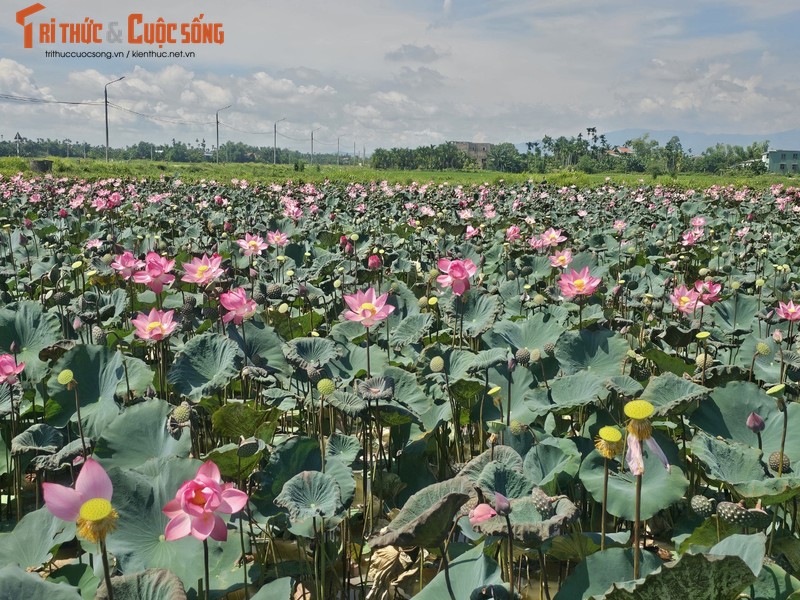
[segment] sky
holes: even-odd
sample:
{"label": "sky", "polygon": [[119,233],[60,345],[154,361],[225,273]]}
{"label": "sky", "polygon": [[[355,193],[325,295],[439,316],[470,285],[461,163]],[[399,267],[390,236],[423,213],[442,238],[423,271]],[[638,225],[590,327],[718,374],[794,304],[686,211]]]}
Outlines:
{"label": "sky", "polygon": [[[39,0],[44,8],[24,18],[31,26],[31,48],[24,48],[24,28],[14,17],[36,0],[3,0],[0,21],[0,135],[9,140],[18,132],[25,138],[69,139],[97,144],[105,143],[104,88],[109,92],[109,137],[112,148],[143,141],[166,145],[175,139],[194,144],[198,139],[214,146],[218,113],[220,140],[272,147],[276,121],[278,146],[309,151],[313,130],[315,152],[371,151],[378,147],[413,147],[451,141],[522,142],[563,135],[570,137],[595,126],[600,133],[629,128],[751,134],[758,140],[771,133],[800,128],[800,78],[796,77],[800,45],[800,3],[795,0],[674,0],[667,2],[616,0],[242,0],[236,3],[138,0]],[[182,44],[182,26],[195,20],[224,33],[224,40]],[[58,38],[71,25],[102,24],[97,40],[86,44]],[[147,43],[158,19],[175,24],[174,43]],[[47,57],[47,52],[120,52],[118,57]],[[195,53],[180,57],[135,56],[147,51]],[[55,43],[41,37],[42,24],[54,23]]]}

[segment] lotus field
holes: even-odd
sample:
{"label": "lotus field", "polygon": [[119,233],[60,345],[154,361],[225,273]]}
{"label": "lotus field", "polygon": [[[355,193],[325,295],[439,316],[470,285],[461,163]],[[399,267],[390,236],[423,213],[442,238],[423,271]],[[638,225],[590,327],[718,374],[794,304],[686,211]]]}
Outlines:
{"label": "lotus field", "polygon": [[542,183],[478,185],[309,184],[232,181],[26,179],[21,176],[0,178],[0,485],[0,597],[55,600],[101,598],[160,600],[188,598],[465,600],[482,598],[783,600],[800,596],[800,527],[797,523],[800,488],[800,355],[798,351],[800,188],[677,190],[638,184],[579,189]]}

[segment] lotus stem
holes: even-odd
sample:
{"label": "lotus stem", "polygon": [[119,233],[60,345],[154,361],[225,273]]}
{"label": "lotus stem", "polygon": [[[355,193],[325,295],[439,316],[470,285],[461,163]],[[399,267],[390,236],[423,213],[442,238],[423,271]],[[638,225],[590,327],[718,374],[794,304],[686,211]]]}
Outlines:
{"label": "lotus stem", "polygon": [[606,512],[608,488],[609,470],[608,459],[604,457],[604,477],[602,501],[601,512],[601,551],[605,549],[606,523]]}
{"label": "lotus stem", "polygon": [[100,543],[101,554],[105,581],[107,592],[108,600],[112,600],[114,599],[112,583],[111,582],[110,572],[106,547],[105,540],[101,538]]}
{"label": "lotus stem", "polygon": [[[454,594],[450,578],[449,569],[449,561],[447,555],[447,549],[443,543],[440,547],[445,574],[445,580],[449,595],[451,600],[456,600],[455,594]],[[512,591],[513,589],[513,582],[512,584]],[[513,591],[512,596],[513,598]]]}
{"label": "lotus stem", "polygon": [[510,597],[514,599],[514,571],[513,564],[514,566],[513,547],[513,533],[512,531],[509,513],[505,513],[505,517],[508,534],[508,557],[507,555],[508,563],[508,574],[510,590]]}
{"label": "lotus stem", "polygon": [[370,353],[370,344],[369,333],[370,331],[368,326],[366,329],[366,349],[367,371],[367,378],[371,377]]}
{"label": "lotus stem", "polygon": [[642,475],[636,475],[635,502],[635,515],[633,535],[633,545],[634,553],[633,560],[634,580],[639,578],[640,566],[640,528],[641,498]]}
{"label": "lotus stem", "polygon": [[204,583],[205,587],[204,592],[204,596],[205,600],[209,600],[210,588],[209,563],[208,543],[207,538],[203,540],[204,573]]}
{"label": "lotus stem", "polygon": [[546,571],[546,566],[545,557],[543,552],[540,547],[537,550],[539,558],[540,576],[540,600],[541,600],[543,590],[545,600],[550,600],[549,584]]}

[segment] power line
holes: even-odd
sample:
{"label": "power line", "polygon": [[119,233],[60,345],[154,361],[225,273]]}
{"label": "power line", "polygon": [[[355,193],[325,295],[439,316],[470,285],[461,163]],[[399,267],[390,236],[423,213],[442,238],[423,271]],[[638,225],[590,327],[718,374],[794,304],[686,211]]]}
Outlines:
{"label": "power line", "polygon": [[210,125],[214,124],[214,121],[192,121],[176,118],[178,117],[166,117],[146,114],[109,102],[109,106],[122,111],[152,120],[174,124],[197,125]]}
{"label": "power line", "polygon": [[88,105],[92,106],[103,105],[103,102],[95,101],[67,101],[51,100],[39,98],[27,97],[0,93],[0,99],[11,101],[27,103],[44,104],[80,105]]}

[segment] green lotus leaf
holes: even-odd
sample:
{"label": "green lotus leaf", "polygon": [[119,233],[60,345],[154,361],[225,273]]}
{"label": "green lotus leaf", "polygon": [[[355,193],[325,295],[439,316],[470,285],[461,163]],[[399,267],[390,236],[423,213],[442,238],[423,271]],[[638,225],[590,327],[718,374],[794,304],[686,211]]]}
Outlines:
{"label": "green lotus leaf", "polygon": [[557,490],[565,488],[578,472],[581,461],[581,454],[573,441],[569,439],[550,437],[539,441],[526,455],[522,471],[533,484],[542,488],[550,495],[554,495]]}
{"label": "green lotus leaf", "polygon": [[[600,597],[612,585],[617,582],[633,580],[633,553],[632,549],[610,548],[590,555],[577,565],[575,569],[564,582],[554,600],[586,600]],[[645,576],[661,567],[661,561],[656,555],[643,551],[640,555],[640,576]]]}
{"label": "green lotus leaf", "polygon": [[692,402],[699,402],[708,395],[709,389],[682,378],[670,372],[667,372],[652,378],[640,396],[654,405],[656,416],[664,416],[675,410],[680,410]]}
{"label": "green lotus leaf", "polygon": [[[286,377],[291,376],[292,368],[288,363],[281,349],[283,341],[274,329],[256,318],[244,321],[242,325],[236,326],[232,322],[228,324],[227,334],[230,339],[237,343],[240,349],[247,357],[249,362],[257,367],[266,369],[271,372],[276,372]],[[242,328],[244,328],[244,336],[242,336]]]}
{"label": "green lotus leaf", "polygon": [[[547,545],[546,554],[562,561],[571,561],[578,563],[601,549],[601,534],[592,532],[574,532],[574,533],[557,536],[551,539]],[[630,530],[621,532],[606,534],[606,548],[629,546],[631,534]]]}
{"label": "green lotus leaf", "polygon": [[31,426],[20,434],[11,439],[11,455],[14,456],[28,452],[52,454],[56,453],[63,444],[63,436],[58,430],[51,426],[43,423],[39,423]]}
{"label": "green lotus leaf", "polygon": [[462,327],[465,335],[471,339],[479,336],[490,328],[494,322],[496,315],[501,311],[501,303],[497,296],[478,289],[472,289],[461,296],[451,296],[449,300],[443,303],[444,312],[450,317],[452,325],[459,331]]}
{"label": "green lotus leaf", "polygon": [[433,315],[430,313],[420,313],[407,316],[395,327],[391,330],[390,339],[392,347],[398,350],[410,345],[417,344],[429,330],[433,322]]}
{"label": "green lotus leaf", "polygon": [[[149,569],[142,572],[112,578],[111,582],[114,600],[186,600],[187,596],[183,584],[176,575],[165,569]],[[108,600],[109,596],[104,580],[97,591],[96,600]]]}
{"label": "green lotus leaf", "polygon": [[524,471],[521,473],[497,461],[491,461],[483,469],[477,481],[476,485],[485,491],[495,493],[499,492],[508,498],[520,498],[530,494],[534,484],[526,475]]}
{"label": "green lotus leaf", "polygon": [[[780,382],[782,369],[779,345],[771,336],[762,338],[758,336],[757,331],[743,338],[735,357],[735,364],[747,371],[748,375],[752,365],[754,379],[767,382]],[[756,346],[760,344],[765,344],[768,351],[764,354],[758,353]]]}
{"label": "green lotus leaf", "polygon": [[293,587],[292,577],[282,577],[263,586],[255,595],[251,596],[250,600],[290,600]]}
{"label": "green lotus leaf", "polygon": [[479,351],[473,358],[469,370],[473,373],[479,373],[497,365],[507,363],[509,356],[508,350],[504,348],[490,348],[488,349]]}
{"label": "green lotus leaf", "polygon": [[0,348],[4,352],[10,352],[11,344],[15,344],[17,349],[16,356],[17,363],[25,363],[24,373],[32,382],[37,383],[47,375],[47,364],[39,358],[39,351],[57,342],[61,337],[61,323],[57,313],[46,311],[40,302],[23,301],[0,308]]}
{"label": "green lotus leaf", "polygon": [[325,399],[326,403],[350,416],[355,416],[367,409],[367,403],[361,397],[354,393],[343,390],[337,390]]}
{"label": "green lotus leaf", "polygon": [[762,569],[757,579],[741,592],[753,600],[796,600],[800,595],[800,581],[776,564],[765,564]]}
{"label": "green lotus leaf", "polygon": [[362,450],[362,446],[360,441],[357,437],[342,434],[338,432],[333,432],[328,438],[326,445],[326,458],[335,458],[341,461],[348,466],[352,464],[360,454]]}
{"label": "green lotus leaf", "polygon": [[579,331],[568,331],[561,336],[556,344],[555,355],[563,370],[568,375],[586,371],[599,378],[603,379],[621,375],[623,366],[630,348],[627,341],[617,333],[604,329],[590,330],[586,328]]}
{"label": "green lotus leaf", "polygon": [[[474,597],[473,592],[486,588],[493,591],[493,598],[504,598],[500,595],[503,591],[508,597],[508,590],[502,579],[500,566],[493,559],[486,555],[484,542],[465,552],[450,562],[449,573],[453,594],[456,599],[469,599]],[[413,597],[417,600],[446,600],[451,598],[446,581],[446,575],[443,570],[418,593]]]}
{"label": "green lotus leaf", "polygon": [[87,564],[69,564],[55,570],[48,576],[47,580],[56,583],[61,583],[78,588],[84,600],[95,600],[96,593],[101,579],[94,573],[92,568]]}
{"label": "green lotus leaf", "polygon": [[[754,447],[758,447],[758,436],[746,426],[748,416],[752,411],[761,416],[765,423],[765,429],[761,433],[764,456],[780,450],[783,425],[783,414],[777,407],[775,399],[767,394],[757,384],[746,382],[730,382],[724,385],[711,390],[709,398],[701,403],[698,409],[691,415],[690,422],[712,436],[719,436]],[[789,432],[800,430],[800,404],[792,402],[787,404]],[[800,439],[793,435],[787,435],[784,450],[791,460],[800,459]]]}
{"label": "green lotus leaf", "polygon": [[505,465],[507,469],[515,471],[521,474],[523,471],[523,459],[514,449],[508,446],[498,445],[491,449],[485,451],[465,464],[459,472],[457,476],[466,478],[474,483],[477,483],[485,467],[491,462],[496,462]]}
{"label": "green lotus leaf", "polygon": [[[659,511],[670,506],[682,498],[688,487],[688,481],[679,466],[678,449],[672,441],[656,431],[654,437],[668,458],[671,467],[668,472],[657,457],[644,446],[644,459],[645,471],[642,477],[641,516],[643,520],[649,519]],[[615,461],[609,461],[609,469],[607,513],[631,521],[635,518],[634,506],[635,502],[635,478],[628,470],[620,471],[620,465]],[[597,503],[602,501],[604,472],[604,458],[594,449],[582,462],[579,473],[580,480]]]}
{"label": "green lotus leaf", "polygon": [[253,403],[229,402],[216,410],[212,415],[212,428],[215,433],[237,441],[242,437],[247,438],[256,436],[260,429],[275,418],[273,411],[259,408]]}
{"label": "green lotus leaf", "polygon": [[171,409],[170,404],[158,399],[151,399],[145,402],[129,407],[105,428],[96,445],[95,455],[107,470],[115,466],[124,467],[134,467],[140,465],[151,458],[188,457],[191,447],[190,435],[182,435],[179,439],[175,439],[166,428],[167,417]]}
{"label": "green lotus leaf", "polygon": [[318,440],[300,436],[292,436],[284,440],[276,443],[275,447],[270,454],[266,468],[256,473],[255,477],[259,484],[259,488],[251,495],[251,500],[255,503],[262,515],[273,515],[277,510],[273,503],[274,498],[281,492],[286,482],[299,473],[305,471],[320,471],[322,466],[322,459]]}
{"label": "green lotus leaf", "polygon": [[505,320],[497,322],[492,329],[484,337],[492,346],[505,347],[510,347],[515,351],[522,348],[544,352],[544,346],[549,343],[555,344],[560,336],[566,331],[563,322],[552,315],[545,312],[539,312],[525,319],[513,321]]}
{"label": "green lotus leaf", "polygon": [[331,339],[319,337],[301,337],[290,340],[283,345],[283,352],[289,362],[303,369],[316,368],[320,368],[339,357],[340,353],[336,343]]}
{"label": "green lotus leaf", "polygon": [[[544,542],[560,533],[564,525],[569,523],[578,518],[579,512],[576,506],[566,498],[559,499],[554,506],[554,514],[545,519],[539,512],[532,498],[526,497],[511,500],[512,509],[509,515],[514,540],[529,548],[540,547]],[[500,536],[508,536],[508,529],[505,517],[497,515],[474,526],[474,530],[485,535]]]}
{"label": "green lotus leaf", "polygon": [[144,391],[153,381],[153,373],[143,361],[109,349],[103,346],[89,345],[78,345],[67,352],[57,361],[52,370],[55,375],[66,369],[71,370],[78,387],[70,391],[66,386],[59,384],[56,377],[51,377],[48,381],[47,391],[52,401],[47,403],[47,421],[60,428],[77,419],[75,406],[76,394],[80,404],[85,436],[98,439],[104,428],[120,415],[120,407],[114,397],[128,396],[128,384],[132,393]]}
{"label": "green lotus leaf", "polygon": [[713,308],[715,315],[715,323],[726,334],[740,335],[750,333],[757,321],[755,317],[759,309],[760,300],[755,296],[735,292],[728,299],[714,304]]}
{"label": "green lotus leaf", "polygon": [[16,566],[10,564],[0,568],[0,598],[34,600],[81,600],[80,590],[76,587],[62,583],[54,583],[45,580],[35,573],[29,573]]}
{"label": "green lotus leaf", "polygon": [[341,495],[338,486],[333,478],[319,471],[303,471],[290,479],[285,483],[280,494],[275,499],[275,504],[287,509],[291,519],[295,521],[313,518],[328,518],[336,516],[341,509]]}
{"label": "green lotus leaf", "polygon": [[[57,452],[51,455],[42,455],[36,456],[30,461],[35,470],[57,471],[67,467],[72,467],[74,459],[83,454],[83,447],[82,442],[79,437],[63,447]],[[4,468],[3,463],[3,446],[0,446],[0,473],[2,473]],[[0,438],[0,444],[2,444],[2,438]]]}
{"label": "green lotus leaf", "polygon": [[259,463],[263,455],[263,450],[259,450],[254,454],[244,457],[239,455],[239,443],[230,443],[218,447],[214,449],[205,456],[205,460],[211,460],[217,465],[223,478],[240,481],[246,478],[254,469]]}
{"label": "green lotus leaf", "polygon": [[596,596],[597,600],[684,600],[688,598],[695,600],[733,600],[737,598],[742,589],[756,579],[746,562],[737,556],[725,556],[710,554],[684,554],[678,561],[651,572],[642,579],[632,582],[615,583],[605,594]]}
{"label": "green lotus leaf", "polygon": [[[201,462],[193,459],[170,458],[166,459],[152,459],[135,468],[111,468],[108,473],[114,489],[112,502],[119,515],[117,529],[107,539],[108,550],[116,557],[118,566],[125,575],[149,569],[166,569],[177,575],[187,589],[197,590],[197,582],[203,578],[203,545],[190,536],[173,541],[164,540],[164,531],[169,519],[162,512],[163,506],[174,498],[177,491],[185,481],[194,479]],[[240,542],[237,535],[229,534],[226,542],[208,541],[211,590],[228,590],[242,583],[242,571],[237,562],[241,554]]]}
{"label": "green lotus leaf", "polygon": [[468,494],[459,492],[433,493],[431,489],[434,486],[429,486],[410,497],[396,517],[388,525],[385,533],[370,539],[369,544],[374,548],[391,545],[404,546],[418,546],[424,548],[437,548],[442,544],[452,528],[453,520],[461,507],[469,498]]}
{"label": "green lotus leaf", "polygon": [[239,372],[237,363],[241,356],[241,351],[237,344],[221,334],[206,332],[189,340],[178,355],[167,375],[168,380],[175,392],[195,402],[210,396],[228,384]]}
{"label": "green lotus leaf", "polygon": [[45,507],[24,515],[11,532],[5,533],[0,533],[0,561],[4,564],[17,564],[24,568],[38,568],[52,558],[53,554],[61,544],[68,542],[74,538],[76,530],[75,524],[62,521],[51,514]]}
{"label": "green lotus leaf", "polygon": [[610,394],[602,379],[589,372],[580,372],[575,374],[558,378],[550,384],[550,397],[554,404],[553,409],[560,411],[569,411],[605,400]]}

